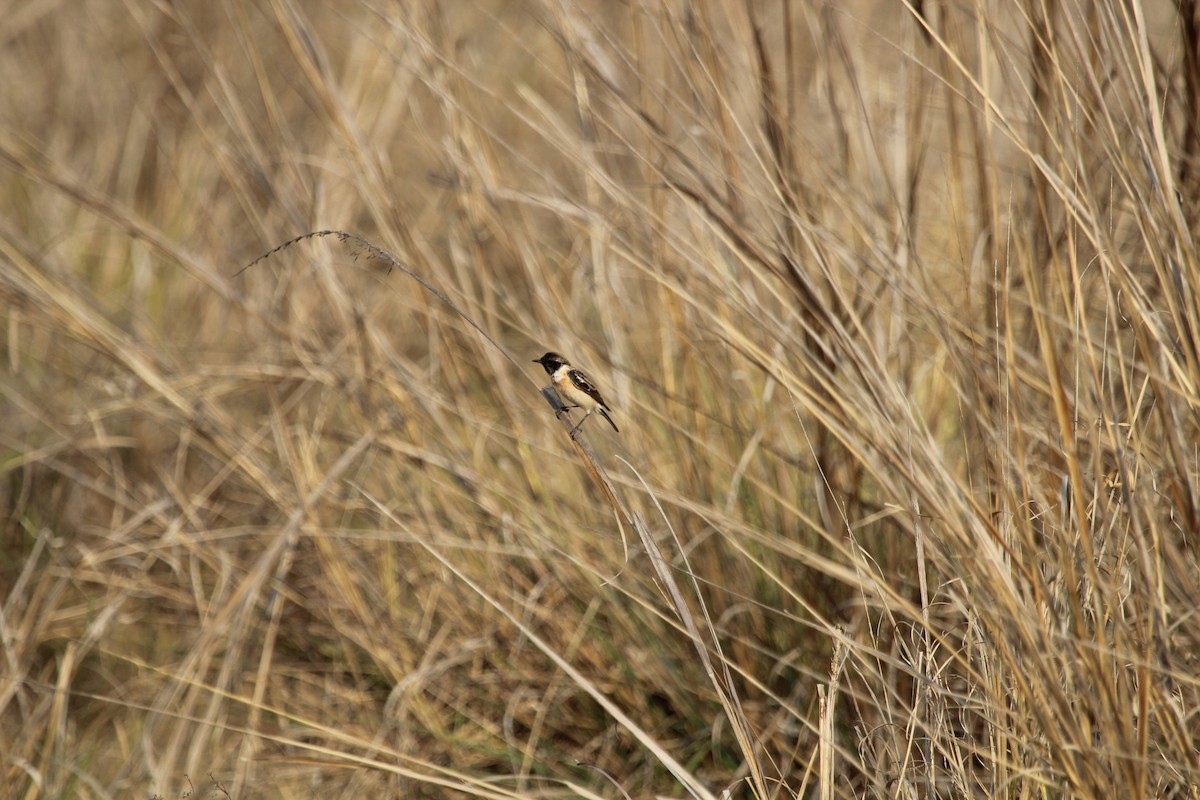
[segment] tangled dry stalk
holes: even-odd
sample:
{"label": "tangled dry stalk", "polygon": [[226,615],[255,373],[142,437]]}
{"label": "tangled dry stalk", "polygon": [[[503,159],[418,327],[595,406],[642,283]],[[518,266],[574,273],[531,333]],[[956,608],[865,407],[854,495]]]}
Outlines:
{"label": "tangled dry stalk", "polygon": [[[1200,792],[1196,531],[1200,530],[1200,266],[1194,239],[1200,212],[1200,63],[1195,2],[997,3],[596,3],[218,3],[25,4],[6,21],[0,125],[1,469],[0,796],[16,798],[481,797],[1196,797]],[[622,434],[588,423],[574,446],[539,394],[545,375],[527,361],[550,348],[566,353],[603,383]],[[311,237],[238,272],[282,241],[331,227],[354,235]]]}

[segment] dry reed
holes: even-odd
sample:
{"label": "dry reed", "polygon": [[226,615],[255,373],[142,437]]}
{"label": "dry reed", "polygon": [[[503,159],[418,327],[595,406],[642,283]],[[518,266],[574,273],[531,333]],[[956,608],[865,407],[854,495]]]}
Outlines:
{"label": "dry reed", "polygon": [[[1196,531],[1200,530],[1200,265],[1194,240],[1200,200],[1200,76],[1195,2],[771,3],[296,3],[24,5],[7,19],[0,140],[1,498],[4,558],[0,565],[0,795],[13,798],[482,797],[1197,797],[1200,793]],[[545,377],[529,360],[549,348],[567,353],[604,384],[622,434],[588,422],[574,446],[538,394]],[[313,236],[238,272],[280,242],[331,226],[354,236]]]}

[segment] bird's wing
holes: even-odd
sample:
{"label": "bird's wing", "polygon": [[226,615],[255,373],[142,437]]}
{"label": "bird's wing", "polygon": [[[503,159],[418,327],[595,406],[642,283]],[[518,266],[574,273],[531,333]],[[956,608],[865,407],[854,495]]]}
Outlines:
{"label": "bird's wing", "polygon": [[573,385],[596,401],[602,407],[606,409],[608,408],[599,391],[584,372],[577,369],[571,369],[568,374]]}

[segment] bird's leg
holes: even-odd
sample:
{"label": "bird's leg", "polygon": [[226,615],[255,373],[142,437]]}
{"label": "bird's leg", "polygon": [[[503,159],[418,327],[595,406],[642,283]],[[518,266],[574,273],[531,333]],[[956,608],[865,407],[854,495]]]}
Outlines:
{"label": "bird's leg", "polygon": [[555,410],[556,418],[562,419],[560,418],[564,413],[568,413],[570,409],[575,408],[579,408],[580,406],[572,404],[563,404],[561,407]]}
{"label": "bird's leg", "polygon": [[596,409],[591,409],[593,410],[587,412],[575,426],[571,430],[569,435],[573,438],[580,427],[583,423]]}

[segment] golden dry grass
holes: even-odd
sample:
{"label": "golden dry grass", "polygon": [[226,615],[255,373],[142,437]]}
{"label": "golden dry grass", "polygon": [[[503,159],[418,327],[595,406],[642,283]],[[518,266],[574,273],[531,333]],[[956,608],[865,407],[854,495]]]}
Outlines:
{"label": "golden dry grass", "polygon": [[[12,9],[5,23],[0,128],[1,537],[0,796],[17,798],[600,797],[1193,797],[1200,796],[1197,535],[1200,530],[1200,259],[1200,79],[1195,2],[1004,3],[588,2],[154,4],[33,2]],[[569,354],[603,384],[622,433],[588,422],[576,448],[538,393],[546,378],[531,360],[550,348]],[[356,234],[307,238],[240,272],[276,244],[321,228]]]}

